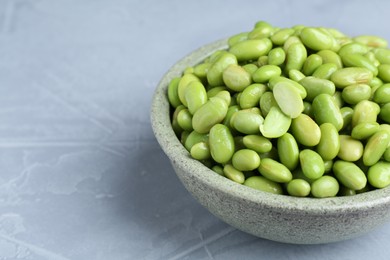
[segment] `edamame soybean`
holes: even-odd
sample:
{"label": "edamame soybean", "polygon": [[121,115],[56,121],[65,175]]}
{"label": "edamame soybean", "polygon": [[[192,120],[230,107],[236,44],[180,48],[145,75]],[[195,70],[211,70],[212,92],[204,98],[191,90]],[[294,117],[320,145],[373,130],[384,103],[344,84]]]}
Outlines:
{"label": "edamame soybean", "polygon": [[216,162],[221,163],[226,163],[230,160],[233,155],[235,150],[235,146],[234,142],[233,137],[228,127],[224,125],[220,124],[216,124],[210,129],[209,138],[209,142],[210,152],[212,157]]}
{"label": "edamame soybean", "polygon": [[382,130],[377,132],[369,138],[366,144],[363,154],[363,161],[364,165],[369,166],[371,166],[378,162],[384,153],[390,142],[390,135],[386,130]]}
{"label": "edamame soybean", "polygon": [[334,94],[336,89],[334,83],[331,81],[324,79],[308,76],[299,81],[299,82],[305,89],[307,93],[306,100],[312,102],[316,96],[317,97],[320,94],[327,94],[332,95]]}
{"label": "edamame soybean", "polygon": [[258,153],[263,153],[270,152],[272,148],[272,144],[270,140],[260,135],[247,135],[243,137],[243,143],[245,146],[246,147]]}
{"label": "edamame soybean", "polygon": [[315,120],[320,124],[326,123],[330,123],[334,125],[338,131],[342,128],[343,124],[343,118],[339,108],[335,103],[330,95],[326,94],[321,94],[314,98],[312,105],[313,112]]}
{"label": "edamame soybean", "polygon": [[321,136],[321,132],[319,127],[315,121],[312,118],[305,114],[302,114],[292,120],[291,127],[292,133],[295,138],[297,142],[305,146],[316,146],[320,141]]}
{"label": "edamame soybean", "polygon": [[277,149],[279,157],[281,163],[286,166],[289,170],[293,170],[298,166],[299,160],[299,149],[298,144],[293,136],[289,133],[286,133],[279,138],[278,137],[277,144]]}
{"label": "edamame soybean", "polygon": [[193,129],[199,133],[206,133],[210,131],[211,127],[220,122],[224,119],[227,113],[228,107],[226,101],[221,98],[217,97],[213,97],[198,109],[195,113],[192,118],[192,123]]}
{"label": "edamame soybean", "polygon": [[369,168],[367,177],[369,182],[373,187],[378,188],[384,188],[390,185],[390,163],[381,161],[374,165]]}
{"label": "edamame soybean", "polygon": [[235,168],[241,171],[250,171],[254,170],[258,168],[260,164],[260,156],[255,151],[248,149],[241,149],[234,153],[232,159],[232,163]]}
{"label": "edamame soybean", "polygon": [[171,121],[174,132],[191,156],[216,172],[238,183],[263,191],[301,197],[310,195],[316,198],[353,195],[390,185],[390,125],[390,63],[390,51],[387,47],[387,41],[379,37],[367,35],[351,38],[332,28],[296,26],[292,28],[278,28],[260,20],[253,30],[235,35],[228,40],[228,49],[215,51],[208,57],[196,65],[188,64],[180,77],[173,78],[167,87],[166,97],[171,106]]}
{"label": "edamame soybean", "polygon": [[314,180],[315,180],[319,178],[323,175],[325,171],[325,167],[324,162],[320,155],[314,151],[309,149],[305,149],[301,151],[299,155],[300,165],[304,175],[308,178]]}
{"label": "edamame soybean", "polygon": [[290,117],[291,118],[295,118],[301,114],[303,110],[303,101],[298,91],[294,86],[294,85],[288,82],[279,82],[274,86],[273,91],[274,97],[278,105],[284,114]]}
{"label": "edamame soybean", "polygon": [[251,81],[251,75],[244,69],[240,66],[234,64],[230,64],[223,72],[222,75],[223,81],[228,88],[234,91],[240,92],[250,85]]}
{"label": "edamame soybean", "polygon": [[267,87],[263,84],[261,84],[255,83],[245,88],[241,93],[239,104],[242,109],[252,108],[253,107],[258,106],[261,96],[267,91]]}
{"label": "edamame soybean", "polygon": [[257,69],[252,75],[253,81],[259,83],[265,83],[269,81],[272,77],[279,76],[281,75],[281,70],[278,66],[274,65],[264,65]]}
{"label": "edamame soybean", "polygon": [[276,182],[270,180],[262,176],[252,176],[245,180],[244,185],[252,188],[258,190],[275,194],[283,194],[283,190],[280,184]]}
{"label": "edamame soybean", "polygon": [[287,186],[287,191],[289,195],[299,197],[305,197],[309,195],[311,190],[310,184],[306,181],[302,179],[294,179],[288,183]]}
{"label": "edamame soybean", "polygon": [[235,168],[230,164],[226,164],[223,169],[224,175],[231,180],[237,183],[242,184],[245,182],[245,177],[244,173],[240,171]]}
{"label": "edamame soybean", "polygon": [[339,190],[339,184],[338,182],[334,177],[330,176],[323,176],[311,183],[311,193],[313,197],[320,198],[332,197],[336,196]]}
{"label": "edamame soybean", "polygon": [[258,170],[263,176],[272,181],[280,183],[286,183],[292,180],[292,175],[290,171],[287,167],[280,163],[275,160],[269,158],[265,158],[263,159],[262,159],[259,167]]}
{"label": "edamame soybean", "polygon": [[334,163],[333,167],[333,171],[335,176],[344,186],[353,190],[359,190],[365,187],[367,182],[367,179],[363,171],[355,164],[354,163],[340,160],[339,160]]}
{"label": "edamame soybean", "polygon": [[340,148],[340,141],[339,134],[336,127],[333,124],[329,123],[325,123],[321,125],[320,124],[321,137],[316,149],[318,153],[322,158],[323,160],[327,161],[332,160],[336,157],[339,152]]}
{"label": "edamame soybean", "polygon": [[238,61],[241,61],[256,60],[261,56],[268,54],[272,47],[272,41],[267,38],[263,38],[261,39],[255,39],[245,40],[237,43],[230,48],[229,52],[236,57]]}
{"label": "edamame soybean", "polygon": [[264,120],[264,123],[260,125],[260,131],[264,137],[271,138],[277,138],[281,136],[287,132],[290,127],[291,123],[291,117],[290,117],[286,115],[281,111],[279,107],[275,106],[273,106],[267,115]]}

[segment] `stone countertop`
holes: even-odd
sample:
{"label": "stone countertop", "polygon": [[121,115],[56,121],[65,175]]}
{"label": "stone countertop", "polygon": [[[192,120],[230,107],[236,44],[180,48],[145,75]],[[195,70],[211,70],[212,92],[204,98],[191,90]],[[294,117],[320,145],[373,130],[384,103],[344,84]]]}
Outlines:
{"label": "stone countertop", "polygon": [[237,230],[218,220],[195,201],[178,180],[167,158],[157,144],[150,127],[149,111],[152,94],[160,78],[177,60],[202,45],[250,29],[257,20],[265,20],[278,27],[289,27],[296,24],[335,27],[350,35],[375,34],[390,40],[390,33],[388,29],[390,1],[328,1],[324,0],[302,1],[293,0],[277,1],[215,1],[65,0],[1,0],[0,5],[0,259],[51,259],[55,260],[116,259],[322,259],[390,259],[390,223],[364,236],[348,241],[323,245],[288,245],[257,238]]}

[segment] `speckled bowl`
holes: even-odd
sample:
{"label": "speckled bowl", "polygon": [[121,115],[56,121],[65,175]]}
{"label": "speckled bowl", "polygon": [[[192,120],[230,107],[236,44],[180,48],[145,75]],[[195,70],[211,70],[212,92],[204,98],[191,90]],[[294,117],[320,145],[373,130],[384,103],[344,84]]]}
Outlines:
{"label": "speckled bowl", "polygon": [[169,105],[166,92],[168,84],[172,78],[180,76],[186,67],[196,65],[216,50],[226,48],[226,40],[221,40],[203,47],[193,52],[178,62],[166,73],[157,87],[153,98],[151,110],[151,121],[154,133],[163,150],[170,160],[177,175],[187,189],[205,208],[225,222],[241,230],[259,237],[281,242],[301,244],[313,244],[333,242],[352,238],[363,234],[383,224],[390,219],[390,188],[381,189],[349,197],[325,198],[321,199],[309,198],[299,198],[262,192],[236,183],[215,173],[199,162],[191,158],[189,154],[176,137],[170,125]]}

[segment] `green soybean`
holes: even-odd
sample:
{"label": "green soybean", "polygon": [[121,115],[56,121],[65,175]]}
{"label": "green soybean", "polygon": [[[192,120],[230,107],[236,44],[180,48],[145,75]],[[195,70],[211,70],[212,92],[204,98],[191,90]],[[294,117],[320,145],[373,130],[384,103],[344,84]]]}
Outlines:
{"label": "green soybean", "polygon": [[223,169],[224,175],[231,180],[237,183],[242,184],[245,182],[245,177],[244,173],[236,169],[230,164],[226,164]]}
{"label": "green soybean", "polygon": [[334,163],[333,167],[333,171],[335,176],[344,186],[353,190],[359,190],[365,187],[367,182],[367,180],[366,176],[362,170],[355,164],[350,162],[339,160]]}
{"label": "green soybean", "polygon": [[195,81],[191,81],[187,86],[184,91],[184,97],[189,111],[192,115],[203,105],[207,102],[207,93],[205,88],[201,82]]}
{"label": "green soybean", "polygon": [[339,134],[336,127],[333,124],[329,123],[325,123],[320,125],[321,135],[321,137],[316,150],[318,153],[325,161],[332,160],[336,157],[339,152],[340,148],[340,141]]}
{"label": "green soybean", "polygon": [[367,100],[370,98],[371,94],[371,88],[369,85],[365,84],[354,84],[344,88],[342,91],[342,96],[343,100],[349,104],[354,105],[358,103],[363,100]]}
{"label": "green soybean", "polygon": [[185,139],[184,145],[187,150],[190,151],[193,145],[194,145],[201,142],[208,142],[209,138],[209,134],[201,134],[195,131],[191,131]]}
{"label": "green soybean", "polygon": [[299,160],[299,148],[297,143],[294,137],[289,133],[286,133],[279,138],[278,137],[277,144],[277,149],[279,157],[281,163],[286,166],[289,170],[293,170],[298,166]]}
{"label": "green soybean", "polygon": [[327,64],[327,63],[336,65],[338,69],[341,69],[343,66],[342,61],[339,55],[335,52],[331,50],[322,50],[316,53],[320,56],[322,57],[323,64]]}
{"label": "green soybean", "polygon": [[342,129],[343,123],[343,118],[342,116],[339,108],[335,103],[330,95],[326,94],[321,94],[314,98],[312,105],[314,117],[317,123],[321,124],[325,123],[329,123],[333,124],[336,128],[338,130]]}
{"label": "green soybean", "polygon": [[384,105],[380,108],[380,113],[379,115],[381,119],[387,123],[390,123],[390,103],[388,103]]}
{"label": "green soybean", "polygon": [[340,111],[342,115],[343,119],[343,126],[341,130],[351,130],[349,129],[351,126],[352,118],[354,110],[350,107],[345,106],[345,107],[340,108]]}
{"label": "green soybean", "polygon": [[339,136],[340,140],[340,147],[338,155],[339,158],[345,161],[351,161],[351,162],[359,160],[362,157],[363,153],[363,145],[361,141],[355,139],[348,135],[341,135]]}
{"label": "green soybean", "polygon": [[273,27],[268,23],[264,21],[260,21],[256,23],[254,29],[249,33],[248,38],[256,39],[257,38],[269,37],[273,31]]}
{"label": "green soybean", "polygon": [[341,109],[341,107],[343,107],[345,102],[344,101],[342,97],[342,92],[338,91],[335,91],[335,92],[332,96],[334,102],[337,107]]}
{"label": "green soybean", "polygon": [[244,89],[245,90],[241,93],[240,100],[239,104],[242,109],[251,108],[257,106],[258,106],[260,99],[261,96],[266,92],[267,88],[264,84],[260,84],[256,83],[251,85]]}
{"label": "green soybean", "polygon": [[230,48],[229,51],[232,54],[236,57],[239,62],[243,61],[256,60],[261,56],[268,54],[272,47],[272,41],[267,38],[263,38],[261,39],[257,39],[245,40],[237,43]]}
{"label": "green soybean", "polygon": [[192,74],[187,74],[183,75],[178,83],[177,92],[178,92],[178,96],[180,100],[183,105],[187,106],[187,103],[185,99],[185,90],[186,88],[189,84],[190,83],[194,81],[200,81],[200,79],[194,75]]}
{"label": "green soybean", "polygon": [[308,101],[313,101],[315,97],[316,97],[321,94],[327,94],[332,95],[334,94],[336,89],[334,83],[331,81],[310,76],[308,76],[299,81],[299,82],[305,89],[307,94],[306,99]]}
{"label": "green soybean", "polygon": [[348,188],[344,186],[341,186],[338,193],[339,196],[350,196],[355,195],[357,194],[355,190]]}
{"label": "green soybean", "polygon": [[274,97],[272,92],[270,92],[268,91],[261,95],[259,103],[260,108],[263,116],[267,116],[267,115],[272,107],[277,106],[277,103]]}
{"label": "green soybean", "polygon": [[377,89],[374,94],[373,96],[373,100],[377,103],[382,104],[389,103],[390,101],[390,83],[386,83],[388,84],[384,84],[378,88]]}
{"label": "green soybean", "polygon": [[245,180],[246,181],[242,184],[244,185],[252,188],[258,190],[275,194],[283,194],[283,190],[280,184],[276,182],[270,180],[262,176],[252,176]]}
{"label": "green soybean", "polygon": [[230,127],[232,127],[231,122],[231,118],[235,112],[239,111],[240,109],[238,105],[233,105],[228,108],[227,113],[222,123],[227,126]]}
{"label": "green soybean", "polygon": [[216,162],[221,163],[226,163],[230,160],[233,155],[235,150],[235,146],[233,137],[228,127],[224,125],[220,124],[216,124],[210,129],[209,138],[209,142],[210,152],[212,157]]}
{"label": "green soybean", "polygon": [[339,190],[339,186],[338,182],[334,177],[330,176],[323,176],[311,183],[311,193],[314,197],[319,198],[332,197],[336,196]]}
{"label": "green soybean", "polygon": [[200,142],[194,145],[193,145],[190,151],[191,156],[195,159],[199,160],[203,160],[208,159],[211,157],[210,150],[208,143],[204,142]]}
{"label": "green soybean", "polygon": [[324,162],[320,155],[314,151],[309,149],[305,149],[300,152],[299,157],[300,165],[303,172],[306,177],[314,180],[319,178],[323,175],[325,171],[325,167]]}
{"label": "green soybean", "polygon": [[263,124],[260,125],[260,131],[262,135],[268,138],[277,138],[281,136],[287,132],[290,127],[291,123],[291,117],[288,116],[283,113],[279,107],[273,105],[264,120]]}
{"label": "green soybean", "polygon": [[263,118],[260,114],[252,112],[252,111],[245,110],[241,110],[237,112],[231,117],[231,124],[233,128],[242,133],[247,134],[255,134],[260,133],[259,126],[263,123],[264,119]]}
{"label": "green soybean", "polygon": [[270,65],[274,65],[278,66],[282,65],[285,61],[286,57],[286,54],[282,47],[278,47],[269,51],[268,56],[268,64]]}
{"label": "green soybean", "polygon": [[278,82],[273,88],[273,94],[276,101],[279,107],[283,113],[291,118],[295,118],[301,114],[303,110],[303,101],[298,91],[294,86],[294,85],[289,82]]}
{"label": "green soybean", "polygon": [[281,75],[281,68],[275,65],[264,65],[257,69],[252,75],[253,81],[259,83],[265,83],[269,81],[272,77],[279,76]]}
{"label": "green soybean", "polygon": [[222,122],[225,117],[227,113],[228,107],[226,101],[221,98],[217,97],[213,97],[196,111],[192,118],[192,125],[194,130],[200,133],[206,133],[210,131],[211,127],[218,123]]}
{"label": "green soybean", "polygon": [[218,174],[222,176],[224,176],[223,167],[219,165],[214,165],[211,169]]}
{"label": "green soybean", "polygon": [[302,179],[294,179],[288,183],[287,186],[287,191],[289,195],[299,197],[305,197],[309,195],[311,190],[311,188],[310,184],[306,181]]}
{"label": "green soybean", "polygon": [[263,159],[262,159],[259,167],[258,170],[264,177],[272,181],[274,181],[280,183],[286,183],[292,180],[292,175],[290,171],[287,167],[275,160],[269,158],[265,158]]}
{"label": "green soybean", "polygon": [[333,63],[326,63],[321,65],[313,72],[312,76],[317,78],[324,79],[330,79],[331,75],[338,69],[337,65]]}
{"label": "green soybean", "polygon": [[305,146],[315,146],[320,142],[321,134],[320,128],[317,124],[312,118],[307,115],[303,114],[302,114],[295,118],[293,119],[291,125],[291,130],[293,135],[297,141],[299,143]]}
{"label": "green soybean", "polygon": [[388,162],[380,161],[374,165],[369,168],[367,176],[368,180],[368,181],[373,187],[378,188],[384,188],[390,185],[390,163]]}
{"label": "green soybean", "polygon": [[327,34],[320,30],[316,28],[305,27],[301,32],[300,37],[300,38],[305,45],[309,48],[316,51],[325,50],[331,49],[333,42],[332,38]]}
{"label": "green soybean", "polygon": [[291,69],[289,72],[289,78],[296,82],[298,82],[304,78],[305,78],[305,75],[301,72],[299,70]]}
{"label": "green soybean", "polygon": [[246,147],[258,153],[263,153],[270,152],[272,148],[272,144],[270,140],[262,136],[258,135],[247,135],[243,137],[243,143],[245,146]]}
{"label": "green soybean", "polygon": [[194,68],[193,74],[199,78],[203,80],[204,79],[206,79],[208,70],[211,65],[210,63],[203,63],[196,65]]}
{"label": "green soybean", "polygon": [[378,74],[378,70],[376,66],[366,57],[360,54],[348,54],[341,56],[341,58],[344,65],[348,67],[358,67],[365,68],[371,71],[374,76],[375,76]]}
{"label": "green soybean", "polygon": [[258,168],[260,164],[260,156],[255,151],[248,149],[241,149],[234,153],[232,159],[232,164],[237,170],[244,171],[250,171],[254,170]]}
{"label": "green soybean", "polygon": [[369,50],[369,48],[363,44],[362,44],[355,42],[350,42],[352,43],[345,44],[342,46],[338,52],[338,53],[341,57],[346,55],[353,54],[366,54]]}
{"label": "green soybean", "polygon": [[388,49],[377,48],[373,50],[373,51],[377,60],[382,64],[390,64],[390,50]]}
{"label": "green soybean", "polygon": [[274,45],[283,45],[289,37],[293,35],[295,31],[291,28],[284,28],[274,33],[270,38]]}
{"label": "green soybean", "polygon": [[377,132],[369,138],[366,144],[363,154],[363,161],[364,165],[369,166],[371,166],[378,162],[383,155],[390,142],[390,135],[387,131],[383,130]]}
{"label": "green soybean", "polygon": [[236,56],[230,53],[224,53],[218,57],[215,61],[216,62],[212,63],[207,73],[207,79],[208,83],[212,86],[216,86],[223,85],[224,81],[223,80],[223,73],[225,69],[229,67],[229,65],[237,65],[237,60]]}
{"label": "green soybean", "polygon": [[179,98],[178,93],[178,86],[181,79],[180,77],[175,77],[177,78],[172,79],[169,84],[168,87],[168,99],[171,106],[175,108],[182,104]]}
{"label": "green soybean", "polygon": [[266,55],[262,56],[260,56],[257,61],[258,68],[259,67],[263,67],[261,66],[269,65],[268,60],[268,56]]}
{"label": "green soybean", "polygon": [[187,131],[191,131],[193,130],[192,121],[192,116],[188,109],[184,109],[180,111],[177,116],[177,122],[180,127],[184,130]]}
{"label": "green soybean", "polygon": [[248,39],[248,34],[250,33],[246,32],[242,32],[244,33],[240,33],[232,36],[228,39],[228,43],[229,47],[230,47],[237,43]]}
{"label": "green soybean", "polygon": [[355,67],[350,67],[346,68],[343,68],[336,71],[331,75],[331,81],[333,81],[336,86],[336,87],[343,88],[350,85],[355,84],[367,84],[372,80],[373,76],[372,72],[369,70],[365,68]]}
{"label": "green soybean", "polygon": [[366,35],[363,35],[355,37],[354,36],[353,40],[359,43],[366,45],[370,47],[373,47],[386,48],[388,43],[387,42],[386,40],[382,38],[377,36]]}
{"label": "green soybean", "polygon": [[351,136],[352,138],[360,140],[364,140],[368,138],[380,130],[380,127],[378,123],[376,122],[364,122],[357,125],[352,129]]}
{"label": "green soybean", "polygon": [[311,54],[311,55],[307,57],[306,61],[304,63],[302,71],[306,76],[308,76],[312,75],[317,68],[321,65],[322,65],[322,57],[317,54]]}
{"label": "green soybean", "polygon": [[258,66],[257,65],[252,63],[250,63],[243,65],[242,68],[251,75],[258,69]]}
{"label": "green soybean", "polygon": [[223,71],[222,75],[223,81],[228,88],[234,91],[240,92],[250,85],[251,81],[251,75],[244,69],[240,66],[235,64],[231,64]]}
{"label": "green soybean", "polygon": [[287,72],[293,69],[297,70],[301,70],[305,61],[307,57],[307,51],[305,47],[302,43],[294,43],[287,49],[286,58],[286,64],[285,69]]}
{"label": "green soybean", "polygon": [[379,64],[378,71],[378,77],[385,82],[390,82],[390,64],[381,64],[380,66]]}
{"label": "green soybean", "polygon": [[207,97],[210,98],[215,96],[220,92],[224,90],[226,90],[228,89],[224,86],[215,86],[217,87],[213,87],[209,88],[207,92],[205,93],[207,93]]}
{"label": "green soybean", "polygon": [[302,99],[306,98],[307,94],[306,90],[305,89],[302,85],[295,81],[282,76],[278,76],[271,78],[268,84],[268,87],[272,90],[275,85],[280,82],[287,82],[292,84],[298,91]]}
{"label": "green soybean", "polygon": [[365,100],[362,101],[355,105],[354,110],[352,117],[352,127],[355,127],[357,124],[365,122],[376,122],[377,120],[377,115],[380,113],[381,109],[378,104],[375,103],[371,101]]}

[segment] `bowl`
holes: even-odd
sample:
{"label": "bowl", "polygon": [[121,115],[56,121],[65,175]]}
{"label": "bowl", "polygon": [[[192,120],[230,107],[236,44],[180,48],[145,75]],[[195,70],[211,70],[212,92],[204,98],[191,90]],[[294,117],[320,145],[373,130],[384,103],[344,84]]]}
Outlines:
{"label": "bowl", "polygon": [[227,48],[227,40],[220,40],[199,48],[176,63],[162,78],[155,91],[151,107],[151,122],[154,134],[162,149],[170,160],[174,170],[183,184],[196,200],[218,218],[238,229],[259,237],[275,241],[298,244],[314,244],[334,242],[354,238],[370,231],[386,223],[390,218],[390,187],[346,197],[322,198],[300,198],[283,195],[277,195],[256,190],[234,182],[217,174],[198,161],[193,159],[175,135],[170,123],[170,108],[167,96],[167,86],[172,78],[181,76],[185,68],[196,65],[216,50]]}

